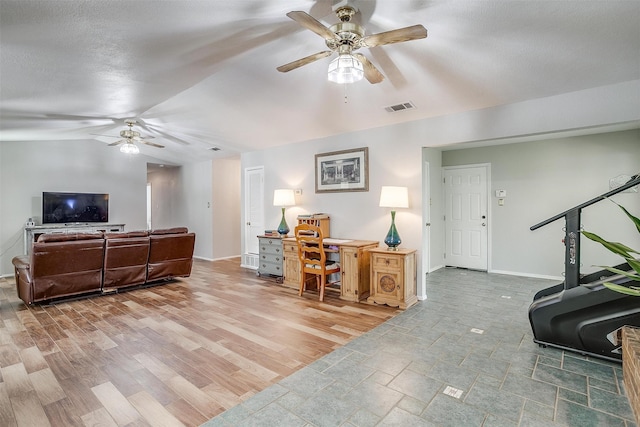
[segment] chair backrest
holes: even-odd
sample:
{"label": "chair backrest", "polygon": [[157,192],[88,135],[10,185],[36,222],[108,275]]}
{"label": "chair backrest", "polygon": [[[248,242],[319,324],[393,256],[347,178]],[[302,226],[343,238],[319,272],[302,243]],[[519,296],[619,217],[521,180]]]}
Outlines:
{"label": "chair backrest", "polygon": [[326,262],[326,254],[323,245],[323,236],[322,229],[317,226],[303,223],[295,227],[295,234],[298,250],[298,256],[300,260],[302,269],[309,271],[318,270],[318,273],[324,273]]}

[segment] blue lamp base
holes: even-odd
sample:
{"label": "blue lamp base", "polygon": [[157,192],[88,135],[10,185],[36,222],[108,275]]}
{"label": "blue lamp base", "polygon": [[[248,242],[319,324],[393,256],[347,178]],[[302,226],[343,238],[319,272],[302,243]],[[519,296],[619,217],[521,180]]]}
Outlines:
{"label": "blue lamp base", "polygon": [[392,209],[391,214],[392,221],[391,226],[383,242],[388,246],[388,250],[393,251],[397,251],[400,244],[401,240],[395,225],[395,213]]}
{"label": "blue lamp base", "polygon": [[286,222],[285,215],[285,209],[283,206],[282,211],[282,218],[277,230],[280,235],[283,236],[287,236],[290,230]]}

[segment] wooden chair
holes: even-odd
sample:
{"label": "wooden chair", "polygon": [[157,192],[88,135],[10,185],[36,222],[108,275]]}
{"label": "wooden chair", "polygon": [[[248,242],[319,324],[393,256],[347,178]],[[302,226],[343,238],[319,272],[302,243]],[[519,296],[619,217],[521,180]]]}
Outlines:
{"label": "wooden chair", "polygon": [[340,265],[331,261],[327,261],[325,250],[323,244],[323,236],[322,229],[318,226],[307,224],[300,224],[295,229],[295,234],[298,250],[298,255],[300,262],[300,284],[299,295],[302,296],[306,286],[306,275],[309,274],[315,275],[320,301],[324,301],[324,294],[327,283],[327,276],[334,273],[340,272]]}

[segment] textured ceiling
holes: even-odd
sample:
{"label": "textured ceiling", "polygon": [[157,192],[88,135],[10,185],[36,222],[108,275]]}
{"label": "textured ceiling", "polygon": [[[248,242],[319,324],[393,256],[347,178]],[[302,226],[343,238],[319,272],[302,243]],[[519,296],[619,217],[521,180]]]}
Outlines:
{"label": "textured ceiling", "polygon": [[[306,11],[327,26],[338,22],[331,9],[332,1],[292,0],[94,0],[15,0],[0,0],[0,141],[95,139],[107,144],[118,139],[96,135],[118,135],[126,118],[136,118],[146,127],[139,130],[167,148],[142,147],[145,154],[176,163],[196,161],[347,132],[505,104],[622,82],[640,78],[640,1],[454,1],[376,0],[355,2],[360,9],[354,20],[362,23],[370,34],[422,23],[429,31],[426,39],[360,50],[387,78],[375,86],[365,80],[345,87],[326,81],[329,57],[287,73],[278,73],[275,67],[326,49],[323,39],[285,16],[289,10]],[[411,101],[417,109],[391,114],[384,110],[385,106]],[[207,149],[216,146],[222,149],[214,153]]]}

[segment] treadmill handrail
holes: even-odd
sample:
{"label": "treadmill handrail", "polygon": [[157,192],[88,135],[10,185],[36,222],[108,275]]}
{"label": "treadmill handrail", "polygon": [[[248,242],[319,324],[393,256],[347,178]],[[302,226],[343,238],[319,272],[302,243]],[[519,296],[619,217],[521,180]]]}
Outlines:
{"label": "treadmill handrail", "polygon": [[568,214],[576,210],[581,210],[584,208],[594,204],[611,196],[619,193],[640,184],[640,174],[633,175],[629,181],[621,186],[581,204],[574,207],[541,222],[530,227],[530,230],[533,231],[555,221],[564,217]]}

